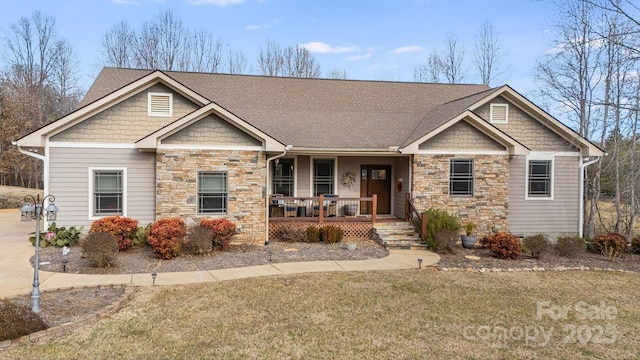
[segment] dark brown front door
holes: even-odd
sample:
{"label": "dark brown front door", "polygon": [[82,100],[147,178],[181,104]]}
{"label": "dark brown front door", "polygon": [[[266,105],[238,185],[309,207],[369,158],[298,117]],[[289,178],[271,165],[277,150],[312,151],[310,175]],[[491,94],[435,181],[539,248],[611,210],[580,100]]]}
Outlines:
{"label": "dark brown front door", "polygon": [[[391,183],[391,165],[361,165],[361,182],[360,197],[371,197],[375,194],[377,194],[377,214],[389,214],[391,211],[390,201]],[[371,214],[372,202],[364,202],[361,205],[361,214]]]}

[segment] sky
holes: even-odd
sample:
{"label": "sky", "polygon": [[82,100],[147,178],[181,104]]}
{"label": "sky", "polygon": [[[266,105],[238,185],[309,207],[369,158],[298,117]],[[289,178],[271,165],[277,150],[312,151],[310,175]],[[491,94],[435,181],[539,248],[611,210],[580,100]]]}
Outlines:
{"label": "sky", "polygon": [[465,83],[480,83],[472,64],[474,35],[487,20],[497,29],[504,54],[500,64],[501,74],[491,86],[508,84],[526,96],[535,91],[534,70],[535,64],[551,46],[551,35],[553,13],[547,1],[536,0],[262,0],[4,0],[0,17],[0,29],[5,32],[22,17],[30,17],[35,10],[56,19],[59,35],[70,42],[77,57],[81,88],[87,89],[102,67],[102,36],[117,23],[125,20],[134,30],[168,8],[189,27],[209,30],[218,36],[234,50],[241,50],[246,56],[249,64],[254,66],[260,48],[270,41],[286,46],[303,45],[309,50],[320,65],[324,77],[334,68],[345,69],[348,79],[413,81],[414,68],[425,63],[428,56],[434,49],[444,50],[447,33],[455,35],[463,46],[466,72]]}

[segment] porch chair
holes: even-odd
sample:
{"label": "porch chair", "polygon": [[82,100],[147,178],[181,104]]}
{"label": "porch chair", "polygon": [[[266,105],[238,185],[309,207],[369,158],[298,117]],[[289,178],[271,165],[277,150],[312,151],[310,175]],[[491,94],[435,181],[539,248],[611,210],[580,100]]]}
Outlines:
{"label": "porch chair", "polygon": [[[323,211],[323,216],[328,217],[335,217],[336,215],[337,200],[338,196],[334,194],[324,194],[324,199],[322,207]],[[313,205],[313,216],[319,216],[319,209],[320,205]]]}
{"label": "porch chair", "polygon": [[273,217],[283,217],[285,216],[284,211],[284,207],[285,203],[283,199],[277,199],[283,197],[283,195],[281,194],[272,194],[271,196],[270,211],[270,216]]}

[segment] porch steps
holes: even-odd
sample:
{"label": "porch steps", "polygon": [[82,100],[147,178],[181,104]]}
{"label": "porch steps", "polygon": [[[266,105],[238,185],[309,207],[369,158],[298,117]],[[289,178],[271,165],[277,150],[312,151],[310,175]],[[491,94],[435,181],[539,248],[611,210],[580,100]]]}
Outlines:
{"label": "porch steps", "polygon": [[376,223],[373,227],[373,238],[387,248],[402,249],[425,249],[428,247],[421,240],[419,234],[411,223],[405,222],[387,222],[383,223]]}

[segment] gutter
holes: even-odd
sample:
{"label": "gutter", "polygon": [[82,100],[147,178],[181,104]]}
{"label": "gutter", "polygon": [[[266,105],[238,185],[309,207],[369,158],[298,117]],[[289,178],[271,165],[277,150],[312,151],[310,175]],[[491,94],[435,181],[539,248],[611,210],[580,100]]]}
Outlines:
{"label": "gutter", "polygon": [[580,166],[580,177],[579,200],[579,218],[578,235],[581,239],[583,237],[584,209],[584,196],[585,186],[584,181],[586,168],[591,165],[599,161],[600,157],[593,160],[589,160],[589,158],[584,158],[583,162]]}
{"label": "gutter", "polygon": [[[18,146],[17,141],[12,141],[12,145],[17,146],[19,152],[30,157],[32,157],[42,161],[43,163],[43,194],[45,197],[48,192],[49,178],[49,159],[44,155],[41,155],[37,153],[23,149],[22,146]],[[49,226],[48,222],[45,217],[44,222],[45,230]],[[46,147],[45,149],[45,154],[46,154]]]}
{"label": "gutter", "polygon": [[268,193],[270,177],[270,162],[274,160],[282,157],[286,155],[287,151],[294,147],[291,145],[286,145],[283,153],[267,158],[266,165],[266,173],[265,196],[265,207],[266,213],[265,219],[266,229],[265,227],[266,236],[264,245],[269,245],[269,198]]}

